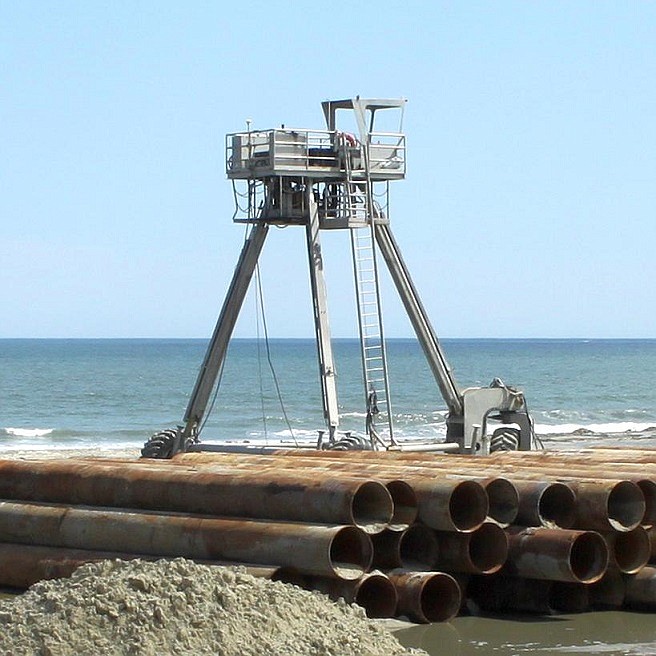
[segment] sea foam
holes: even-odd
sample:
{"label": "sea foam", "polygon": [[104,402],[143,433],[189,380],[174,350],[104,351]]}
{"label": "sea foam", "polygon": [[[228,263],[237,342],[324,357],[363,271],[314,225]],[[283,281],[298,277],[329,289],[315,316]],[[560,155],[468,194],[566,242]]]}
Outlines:
{"label": "sea foam", "polygon": [[535,424],[535,431],[537,435],[566,435],[573,434],[584,431],[592,433],[607,434],[637,432],[642,432],[655,428],[655,422],[612,422],[610,423],[597,423],[583,424],[567,423],[551,425],[543,424]]}
{"label": "sea foam", "polygon": [[54,429],[45,429],[35,428],[31,429],[23,428],[6,427],[4,430],[6,434],[16,437],[25,438],[34,438],[45,437],[53,433]]}

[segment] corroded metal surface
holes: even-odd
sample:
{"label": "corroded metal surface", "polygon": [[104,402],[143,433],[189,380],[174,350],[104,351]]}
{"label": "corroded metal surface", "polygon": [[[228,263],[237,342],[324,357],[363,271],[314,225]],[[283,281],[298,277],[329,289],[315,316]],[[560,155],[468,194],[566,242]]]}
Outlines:
{"label": "corroded metal surface", "polygon": [[0,461],[0,498],[141,509],[166,510],[229,516],[339,524],[354,524],[371,534],[384,529],[392,519],[394,507],[392,498],[383,483],[371,480],[324,477],[316,477],[300,470],[293,472],[244,472],[240,470],[214,471],[182,471],[172,467],[151,467],[142,461],[140,465],[125,467],[115,464],[92,463],[75,461],[44,461],[40,462]]}
{"label": "corroded metal surface", "polygon": [[396,589],[398,596],[397,615],[405,616],[413,621],[423,623],[448,621],[457,615],[461,606],[462,593],[456,580],[451,576],[442,572],[421,572],[398,569],[387,573]]}
{"label": "corroded metal surface", "polygon": [[490,574],[499,570],[506,561],[508,553],[508,541],[504,529],[493,523],[487,522],[475,531],[470,533],[444,532],[436,532],[439,548],[438,568],[447,571],[482,574]]}
{"label": "corroded metal surface", "polygon": [[369,464],[359,460],[320,458],[300,455],[288,458],[281,454],[272,456],[256,456],[240,454],[218,454],[190,453],[177,456],[172,461],[182,464],[194,463],[211,468],[227,463],[233,466],[249,469],[255,466],[262,467],[272,467],[279,472],[285,467],[329,474],[335,476],[339,473],[348,473],[351,477],[356,472],[388,482],[399,478],[399,472],[403,472],[403,480],[412,487],[417,498],[418,508],[418,518],[432,528],[443,530],[472,531],[479,527],[486,519],[489,505],[486,491],[482,485],[472,479],[464,480],[460,477],[450,479],[445,476],[427,476],[425,472],[417,473],[407,469],[387,468],[374,463]]}
{"label": "corroded metal surface", "polygon": [[373,566],[384,570],[398,568],[431,570],[438,561],[439,547],[435,532],[427,526],[420,524],[416,524],[401,532],[388,530],[371,537],[374,548],[374,555]]}
{"label": "corroded metal surface", "polygon": [[507,531],[509,539],[509,547],[507,572],[517,577],[543,579],[566,582],[593,583],[602,577],[608,566],[609,556],[607,544],[601,535],[597,532],[559,529],[510,527]]}
{"label": "corroded metal surface", "polygon": [[226,519],[110,509],[92,509],[55,505],[21,503],[0,501],[0,535],[4,541],[84,549],[113,550],[164,556],[179,556],[196,559],[222,560],[293,567],[305,573],[357,579],[371,566],[373,548],[369,536],[355,526],[330,526],[250,520]]}
{"label": "corroded metal surface", "polygon": [[475,576],[470,580],[467,591],[474,603],[482,610],[496,613],[512,611],[526,613],[549,614],[556,612],[583,612],[589,608],[588,586],[576,583],[567,583],[549,580],[517,578],[499,575],[488,577]]}
{"label": "corroded metal surface", "polygon": [[656,610],[656,567],[651,566],[647,566],[634,575],[625,577],[625,605],[634,608],[645,610]]}
{"label": "corroded metal surface", "polygon": [[[425,575],[423,585],[415,578],[404,594],[396,583],[394,595],[406,595],[396,612],[425,623],[449,616],[436,592],[453,586],[447,579],[428,585],[433,569],[448,571],[473,602],[494,611],[555,612],[624,607],[656,608],[655,569],[644,564],[656,558],[656,465],[649,461],[650,452],[634,462],[620,452],[609,450],[604,454],[494,454],[489,458],[455,455],[355,452],[299,452],[274,455],[206,453],[182,455],[172,460],[89,459],[0,463],[0,542],[0,584],[18,586],[47,576],[64,576],[76,565],[102,555],[150,558],[183,556],[204,562],[246,562],[259,575],[312,587],[361,604],[371,616],[389,616],[391,580],[369,575],[371,566]],[[247,514],[263,515],[259,522]]]}
{"label": "corroded metal surface", "polygon": [[616,531],[603,533],[603,536],[607,543],[609,551],[609,568],[628,574],[634,574],[641,570],[650,561],[651,545],[648,531],[641,525],[631,531],[625,532]]}
{"label": "corroded metal surface", "polygon": [[397,613],[398,595],[395,587],[386,574],[379,571],[374,571],[366,574],[358,580],[352,581],[327,577],[306,576],[300,585],[308,589],[320,591],[334,599],[342,598],[349,603],[356,603],[364,608],[368,618],[387,618],[394,617]]}

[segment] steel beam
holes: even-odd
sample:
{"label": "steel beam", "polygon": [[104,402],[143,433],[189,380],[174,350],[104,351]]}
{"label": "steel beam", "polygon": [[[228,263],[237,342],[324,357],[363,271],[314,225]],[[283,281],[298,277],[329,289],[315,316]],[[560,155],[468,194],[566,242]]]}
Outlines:
{"label": "steel beam", "polygon": [[237,320],[268,231],[268,224],[262,222],[254,224],[243,247],[227,294],[213,334],[211,339],[184,417],[183,439],[194,436],[205,413],[210,396],[226,356],[230,338]]}

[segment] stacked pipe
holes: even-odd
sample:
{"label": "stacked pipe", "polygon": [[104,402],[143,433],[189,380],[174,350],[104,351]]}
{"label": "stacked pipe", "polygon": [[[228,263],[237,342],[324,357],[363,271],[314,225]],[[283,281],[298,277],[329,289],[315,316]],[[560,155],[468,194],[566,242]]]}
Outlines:
{"label": "stacked pipe", "polygon": [[321,476],[300,470],[244,469],[226,463],[219,468],[189,468],[162,461],[111,461],[103,460],[0,461],[0,568],[0,585],[23,588],[40,579],[67,575],[81,563],[109,558],[134,559],[184,556],[204,563],[244,563],[255,574],[316,589],[360,603],[371,616],[409,615],[423,621],[448,619],[459,611],[461,593],[456,581],[445,575],[410,576],[400,567],[389,576],[372,570],[373,552],[372,537],[388,529],[402,534],[415,520],[417,508],[413,489],[403,481],[391,479],[386,486],[366,476]]}
{"label": "stacked pipe", "polygon": [[[587,458],[565,453],[551,455],[519,453],[497,454],[489,458],[386,452],[314,452],[299,451],[279,453],[262,461],[262,465],[290,466],[274,458],[298,458],[299,466],[322,469],[322,465],[312,465],[313,458],[325,462],[324,471],[348,471],[355,468],[362,473],[376,473],[381,480],[395,476],[413,484],[420,475],[433,480],[452,481],[457,479],[479,481],[489,493],[491,481],[505,483],[504,503],[491,504],[485,527],[496,524],[503,527],[508,543],[507,558],[503,566],[489,567],[480,559],[482,555],[493,560],[491,549],[494,544],[491,531],[484,539],[482,528],[458,530],[441,542],[439,529],[435,533],[438,543],[446,546],[446,553],[453,553],[453,546],[460,543],[460,558],[465,553],[475,560],[480,571],[471,563],[454,565],[447,556],[441,556],[440,568],[451,572],[465,588],[468,600],[485,610],[501,611],[505,610],[534,612],[577,611],[598,607],[642,607],[656,605],[655,601],[645,602],[645,589],[656,584],[649,565],[651,533],[647,529],[654,521],[656,471],[649,473],[625,466],[617,450],[611,453],[603,466],[596,466]],[[180,463],[211,463],[217,456],[204,453],[183,455],[176,460]],[[422,551],[408,548],[415,562],[407,564],[415,568],[425,566]],[[421,526],[434,513],[422,508],[420,495],[419,518]],[[492,506],[504,509],[504,522],[492,516]],[[514,488],[517,502],[513,512],[507,487]],[[656,461],[656,450],[642,459]],[[242,456],[230,456],[246,462]],[[455,517],[467,514],[460,510]]]}
{"label": "stacked pipe", "polygon": [[570,612],[599,607],[655,608],[656,599],[656,553],[656,451],[592,450],[564,453],[504,453],[485,457],[388,452],[283,451],[274,455],[185,453],[170,461],[89,459],[58,461],[0,461],[0,551],[0,584],[21,587],[41,578],[64,575],[81,562],[108,557],[187,557],[206,562],[245,562],[254,574],[291,582],[362,604],[371,616],[404,616],[419,622],[448,620],[462,608],[487,611]]}

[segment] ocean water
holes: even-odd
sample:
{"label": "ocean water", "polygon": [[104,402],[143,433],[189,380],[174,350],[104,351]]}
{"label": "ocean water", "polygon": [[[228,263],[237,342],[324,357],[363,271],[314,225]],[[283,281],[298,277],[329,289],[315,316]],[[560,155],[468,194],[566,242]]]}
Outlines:
{"label": "ocean water", "polygon": [[[208,341],[201,339],[25,339],[0,339],[0,445],[4,449],[82,448],[139,446],[154,432],[181,423]],[[656,439],[656,386],[652,383],[656,367],[656,340],[633,340],[445,339],[440,342],[460,387],[487,385],[496,377],[524,391],[538,434],[549,440],[594,440],[603,435]],[[291,439],[316,441],[317,431],[323,427],[315,345],[313,340],[273,339],[267,344],[262,340],[237,339],[232,341],[218,392],[201,437],[205,441],[240,440],[267,443]],[[442,438],[445,433],[445,406],[416,340],[399,338],[388,343],[392,406],[397,437]],[[360,366],[359,342],[355,339],[334,340],[340,408],[340,430],[364,431],[364,397]]]}

